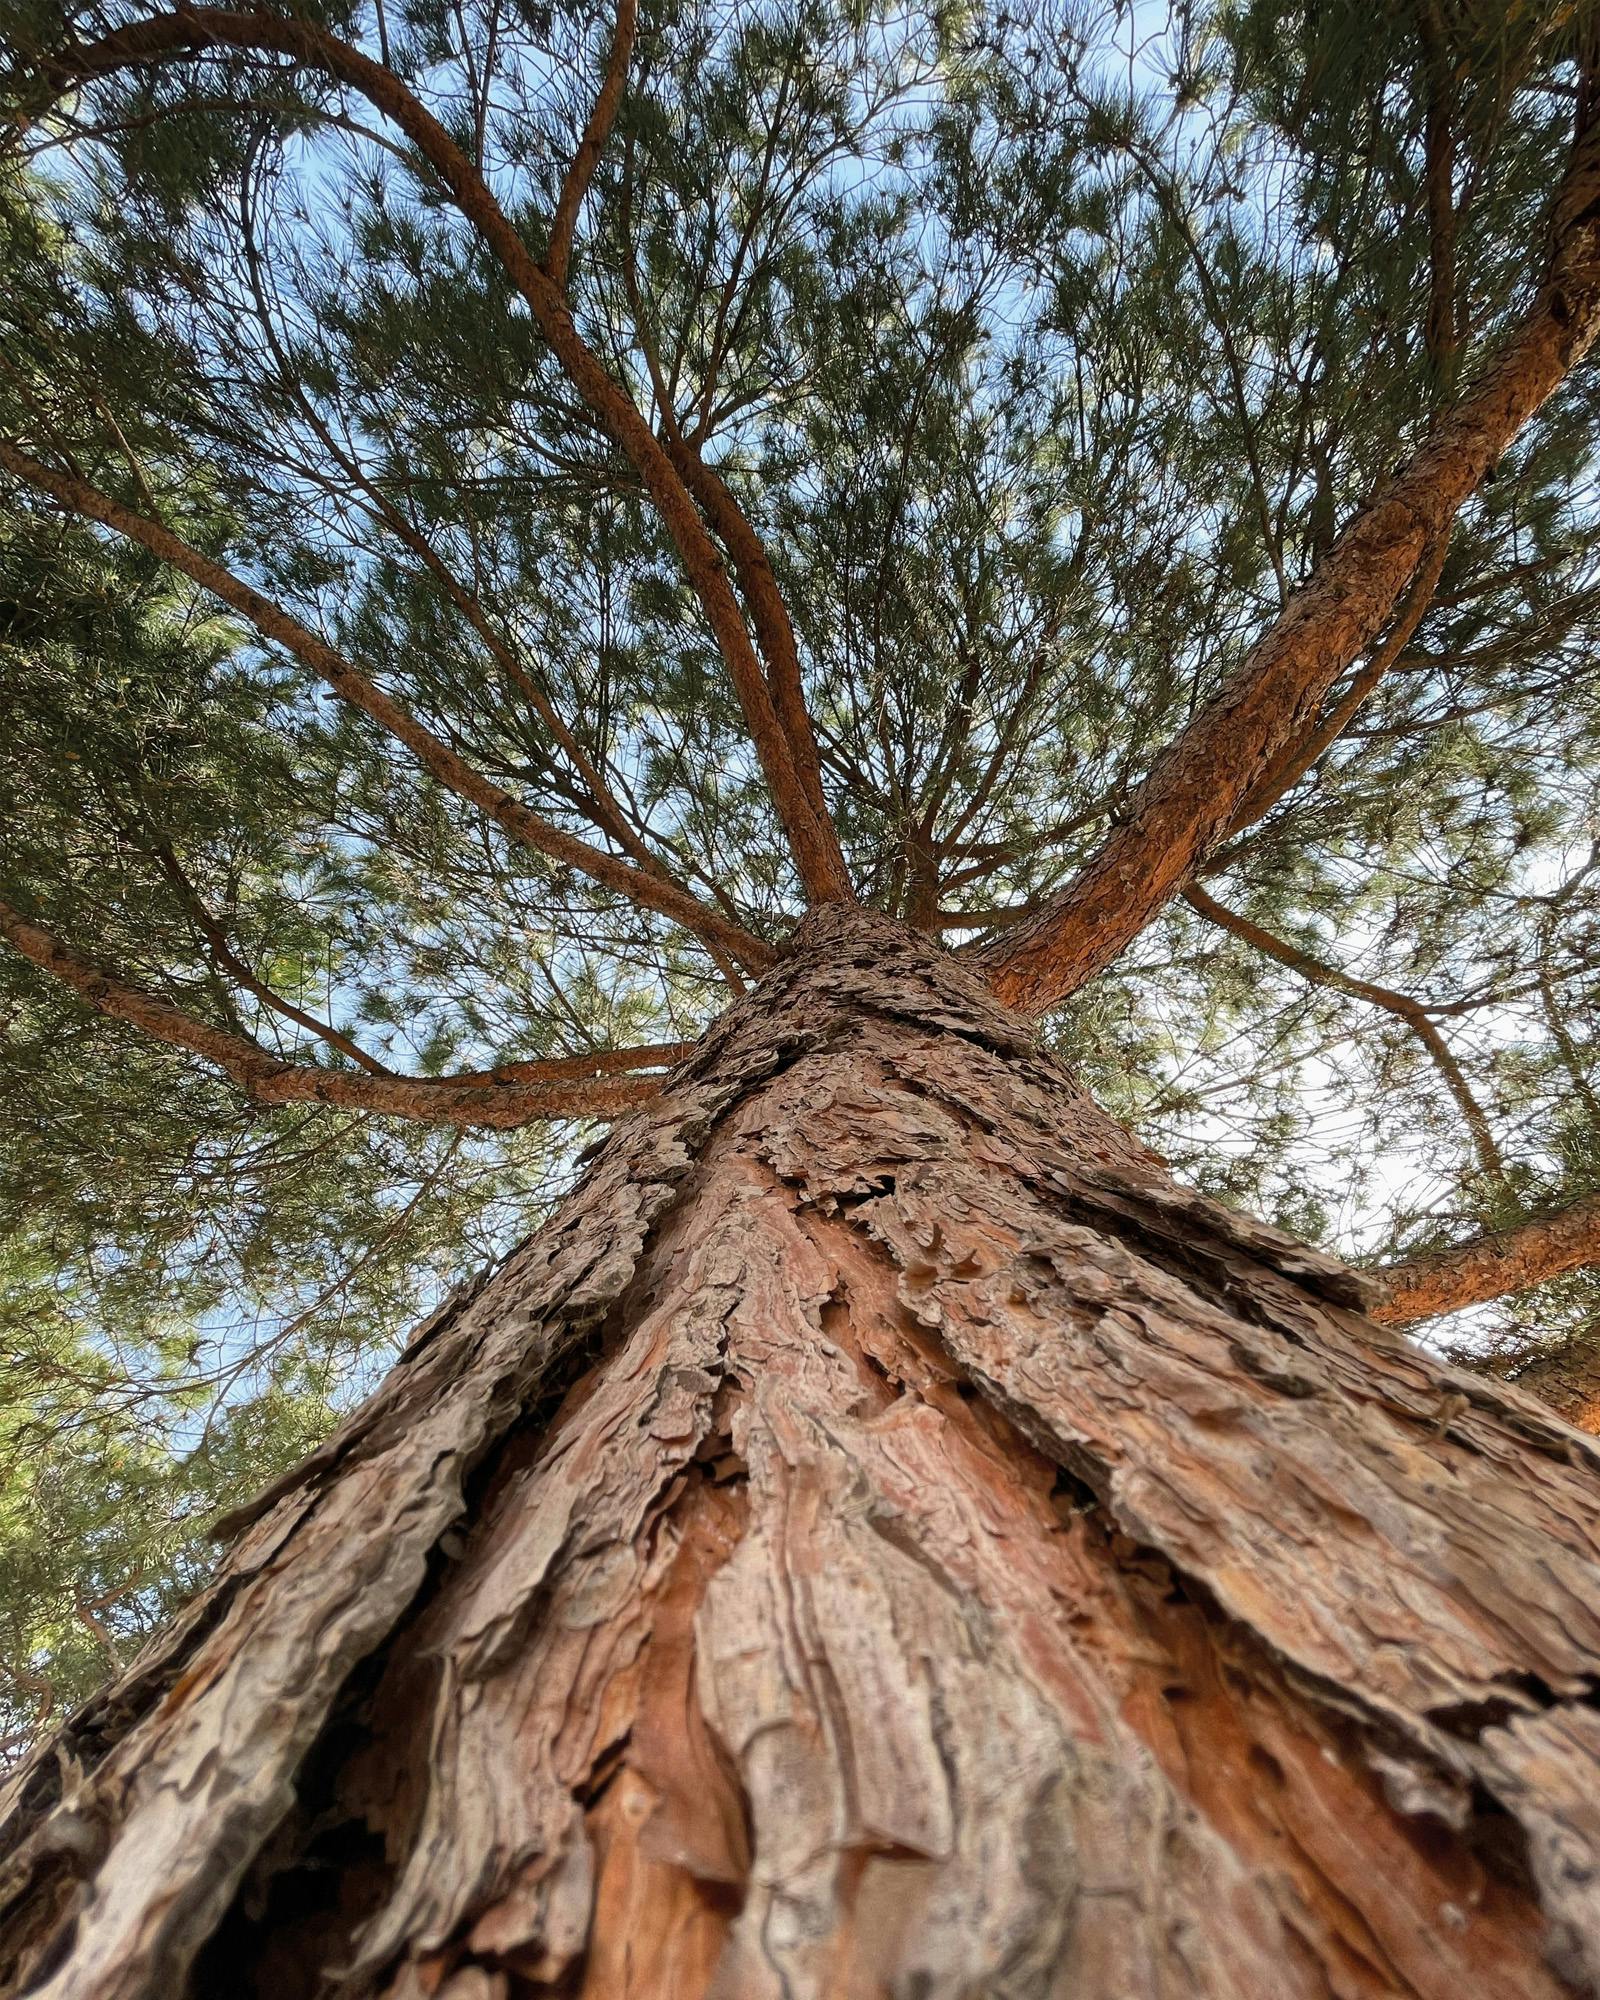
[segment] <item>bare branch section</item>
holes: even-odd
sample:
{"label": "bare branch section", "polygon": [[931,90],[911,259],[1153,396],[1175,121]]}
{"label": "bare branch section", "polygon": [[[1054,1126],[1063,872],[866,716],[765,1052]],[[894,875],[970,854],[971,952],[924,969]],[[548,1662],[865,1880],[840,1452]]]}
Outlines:
{"label": "bare branch section", "polygon": [[721,651],[807,896],[813,902],[855,900],[831,818],[809,798],[796,756],[718,549],[685,483],[640,410],[578,333],[562,286],[534,257],[472,162],[404,82],[347,43],[311,23],[273,15],[215,8],[195,8],[136,22],[87,45],[69,46],[53,55],[51,69],[61,88],[217,47],[283,55],[358,92],[411,140],[463,217],[506,270],[574,388],[631,461],[671,535]]}
{"label": "bare branch section", "polygon": [[1557,1211],[1447,1249],[1390,1265],[1375,1274],[1388,1286],[1385,1300],[1371,1309],[1374,1319],[1400,1326],[1521,1291],[1572,1270],[1600,1262],[1600,1196],[1589,1196]]}
{"label": "bare branch section", "polygon": [[1229,841],[1262,819],[1293,785],[1315,765],[1350,724],[1358,710],[1400,656],[1427,611],[1441,575],[1448,547],[1448,528],[1422,559],[1388,632],[1346,688],[1305,737],[1292,740],[1272,762],[1240,804],[1224,832]]}
{"label": "bare branch section", "polygon": [[1302,950],[1217,901],[1194,883],[1182,892],[1185,901],[1210,922],[1319,985],[1338,990],[1383,1009],[1406,1024],[1421,1042],[1458,1107],[1469,1130],[1483,1173],[1498,1181],[1505,1181],[1505,1167],[1490,1126],[1446,1040],[1422,1003],[1409,996],[1354,976]]}
{"label": "bare branch section", "polygon": [[336,1070],[286,1061],[248,1037],[208,1026],[134,983],[119,978],[83,956],[4,902],[0,902],[0,935],[33,964],[54,976],[102,1015],[130,1024],[157,1040],[201,1056],[219,1066],[253,1102],[266,1106],[313,1102],[414,1120],[505,1129],[548,1117],[613,1119],[659,1093],[661,1079],[616,1072],[671,1064],[681,1059],[691,1045],[671,1044],[509,1065],[493,1070],[432,1079]]}
{"label": "bare branch section", "polygon": [[637,26],[637,0],[619,0],[615,33],[605,78],[560,192],[545,261],[546,270],[556,285],[565,287],[572,242],[578,215],[623,97]]}
{"label": "bare branch section", "polygon": [[1426,441],[1373,501],[1351,520],[1309,580],[1223,688],[1159,759],[1133,802],[1129,815],[1047,910],[984,954],[989,982],[1002,1001],[1035,1014],[1065,998],[1117,957],[1223,839],[1245,801],[1295,742],[1313,728],[1324,698],[1340,675],[1378,640],[1422,562],[1442,545],[1453,519],[1515,437],[1586,352],[1600,329],[1600,125],[1598,120],[1582,136],[1554,206],[1547,270],[1530,309],[1495,363],[1435,425]]}
{"label": "bare branch section", "polygon": [[484,811],[515,840],[584,873],[641,907],[671,918],[754,969],[772,962],[770,948],[678,885],[578,840],[491,782],[291,614],[158,523],[137,514],[81,478],[43,464],[10,441],[0,437],[0,467],[46,493],[71,512],[104,525],[160,557],[246,617],[263,636],[281,645],[350,705],[359,709],[412,751],[440,784]]}

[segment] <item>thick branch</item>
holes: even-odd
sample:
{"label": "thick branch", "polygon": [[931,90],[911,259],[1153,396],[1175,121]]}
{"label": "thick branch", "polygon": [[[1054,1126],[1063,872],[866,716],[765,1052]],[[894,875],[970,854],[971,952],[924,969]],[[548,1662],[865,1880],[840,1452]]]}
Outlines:
{"label": "thick branch", "polygon": [[1225,831],[1229,841],[1262,819],[1286,792],[1315,765],[1346,730],[1359,709],[1405,649],[1431,603],[1447,553],[1448,530],[1418,567],[1388,633],[1340,696],[1305,737],[1288,742],[1238,806]]}
{"label": "thick branch", "polygon": [[0,901],[0,935],[32,963],[61,981],[97,1012],[136,1027],[156,1040],[201,1056],[219,1066],[253,1102],[267,1106],[312,1102],[409,1119],[501,1128],[518,1127],[540,1117],[614,1118],[659,1093],[659,1078],[606,1075],[599,1072],[675,1062],[686,1050],[678,1044],[527,1063],[434,1079],[340,1071],[284,1061],[248,1037],[211,1027],[85,958],[8,905]]}
{"label": "thick branch", "polygon": [[703,462],[697,439],[686,437],[677,419],[672,385],[663,375],[638,287],[631,233],[631,166],[624,193],[624,225],[627,236],[624,279],[636,332],[653,389],[662,434],[671,461],[732,558],[766,668],[774,703],[794,760],[797,775],[812,809],[831,832],[833,824],[822,792],[820,751],[804,696],[797,642],[789,612],[761,539],[721,475]]}
{"label": "thick branch", "polygon": [[1218,902],[1195,883],[1183,891],[1184,900],[1209,921],[1319,985],[1330,987],[1379,1007],[1405,1023],[1422,1042],[1468,1126],[1482,1171],[1499,1182],[1505,1182],[1505,1167],[1491,1129],[1445,1039],[1421,1003],[1391,989],[1358,978],[1302,950]]}
{"label": "thick branch", "polygon": [[560,829],[487,779],[292,615],[159,524],[133,512],[81,478],[47,466],[0,437],[0,467],[45,492],[70,511],[96,521],[151,551],[249,619],[263,636],[281,645],[350,705],[361,710],[412,751],[441,785],[488,813],[513,839],[584,873],[633,902],[668,917],[756,969],[771,961],[769,948],[678,885],[597,849]]}
{"label": "thick branch", "polygon": [[1600,126],[1598,122],[1582,136],[1555,206],[1547,273],[1528,312],[1495,363],[1433,427],[1425,442],[1373,501],[1349,522],[1321,564],[1237,671],[1159,759],[1122,822],[1047,911],[987,954],[990,984],[1007,1004],[1035,1014],[1063,999],[1117,957],[1218,844],[1244,801],[1290,745],[1312,725],[1333,682],[1378,638],[1429,550],[1440,547],[1453,519],[1518,433],[1586,352],[1600,329]]}
{"label": "thick branch", "polygon": [[62,87],[173,57],[193,56],[215,46],[285,55],[356,90],[409,138],[476,234],[500,261],[575,389],[635,467],[676,546],[726,663],[806,893],[812,901],[854,900],[833,827],[812,805],[722,560],[691,495],[644,416],[578,333],[562,287],[535,259],[476,168],[435,117],[397,76],[344,41],[310,23],[274,15],[198,7],[139,21],[91,43],[56,52],[50,65]]}
{"label": "thick branch", "polygon": [[[704,463],[696,446],[683,438],[669,404],[662,407],[671,460],[730,554],[767,669],[774,705],[793,758],[797,777],[811,809],[831,832],[832,823],[822,791],[820,754],[806,705],[794,626],[763,543],[740,504],[719,473]],[[837,866],[842,880],[845,869],[841,855]]]}
{"label": "thick branch", "polygon": [[1518,1292],[1575,1269],[1600,1262],[1600,1196],[1589,1196],[1557,1211],[1449,1248],[1392,1264],[1375,1274],[1387,1284],[1387,1299],[1371,1309],[1373,1317],[1390,1324],[1403,1325]]}

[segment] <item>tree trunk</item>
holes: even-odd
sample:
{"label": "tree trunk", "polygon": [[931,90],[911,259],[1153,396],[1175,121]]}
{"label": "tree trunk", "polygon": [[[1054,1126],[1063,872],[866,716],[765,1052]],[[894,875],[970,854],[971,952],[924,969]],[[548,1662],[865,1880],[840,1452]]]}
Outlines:
{"label": "tree trunk", "polygon": [[13,1785],[6,1825],[7,1991],[94,2000],[204,1996],[650,1996],[652,2000],[897,1996],[1247,1997],[1544,1996],[1595,1988],[1600,1968],[1600,1450],[1513,1389],[1450,1371],[1357,1313],[1363,1282],[1328,1259],[1177,1187],[952,959],[882,919],[833,907],[603,1149],[563,1211],[490,1279],[421,1329],[383,1389],[301,1469],[245,1512],[214,1586]]}

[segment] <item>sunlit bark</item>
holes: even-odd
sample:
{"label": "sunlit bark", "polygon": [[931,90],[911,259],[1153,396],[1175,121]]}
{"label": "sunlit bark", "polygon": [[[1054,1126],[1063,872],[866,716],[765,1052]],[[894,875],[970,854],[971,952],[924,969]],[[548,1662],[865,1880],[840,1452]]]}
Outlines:
{"label": "sunlit bark", "polygon": [[1403,1325],[1522,1291],[1571,1270],[1600,1262],[1600,1197],[1589,1197],[1511,1228],[1389,1266],[1381,1274],[1388,1291],[1373,1316],[1392,1324]]}
{"label": "sunlit bark", "polygon": [[1167,749],[1098,851],[1046,910],[1007,929],[986,955],[992,986],[1009,1005],[1038,1014],[1061,1000],[1119,956],[1226,836],[1255,816],[1285,777],[1328,746],[1319,724],[1324,701],[1344,671],[1381,639],[1419,573],[1440,559],[1455,517],[1518,434],[1588,351],[1600,329],[1600,121],[1581,136],[1555,200],[1545,270],[1532,304],[1490,367],[1435,423],[1419,448],[1344,528],[1335,543],[1240,666]]}
{"label": "sunlit bark", "polygon": [[418,1333],[385,1388],[305,1465],[238,1517],[220,1577],[146,1657],[16,1780],[5,1830],[11,1986],[57,2000],[168,1995],[613,1996],[1222,1996],[1549,2000],[1600,1975],[1600,1721],[1588,1700],[1600,1662],[1600,1453],[1517,1391],[1455,1373],[1359,1314],[1368,1280],[1174,1184],[947,955],[879,918],[826,909],[763,985],[716,1024],[658,1102],[617,1128],[569,1204],[493,1277]]}

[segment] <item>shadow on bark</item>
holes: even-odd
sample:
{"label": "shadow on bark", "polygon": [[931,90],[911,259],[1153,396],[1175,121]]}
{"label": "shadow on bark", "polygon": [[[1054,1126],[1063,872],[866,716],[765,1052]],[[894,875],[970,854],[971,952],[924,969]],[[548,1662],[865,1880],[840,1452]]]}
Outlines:
{"label": "shadow on bark", "polygon": [[243,1514],[217,1580],[121,1686],[91,1704],[15,1783],[5,1835],[9,1990],[75,2000],[191,1995],[356,1996],[1045,1996],[1550,1996],[1596,1983],[1600,1487],[1595,1446],[1515,1390],[1454,1372],[1360,1315],[1365,1281],[1318,1253],[1176,1186],[955,962],[883,919],[833,908],[604,1147],[573,1200],[501,1270],[419,1332],[388,1383],[304,1468]]}

